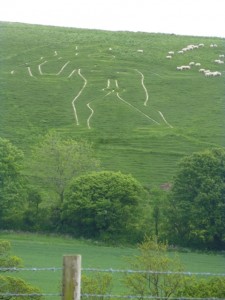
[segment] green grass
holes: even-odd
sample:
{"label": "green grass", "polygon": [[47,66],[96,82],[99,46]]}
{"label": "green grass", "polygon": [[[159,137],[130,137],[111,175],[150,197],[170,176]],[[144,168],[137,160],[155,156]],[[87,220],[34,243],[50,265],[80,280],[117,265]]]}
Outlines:
{"label": "green grass", "polygon": [[[104,169],[119,171],[130,173],[146,185],[157,185],[172,180],[178,160],[184,156],[208,148],[225,146],[225,121],[224,114],[225,104],[224,97],[225,87],[224,82],[225,70],[224,65],[215,65],[214,60],[225,51],[225,43],[223,39],[216,38],[181,36],[161,34],[101,31],[8,23],[0,22],[0,36],[1,42],[0,57],[0,136],[7,138],[29,154],[31,146],[37,142],[40,135],[44,134],[50,129],[56,129],[66,137],[71,137],[75,139],[86,138],[92,142]],[[206,78],[194,67],[188,72],[178,72],[175,66],[187,64],[191,61],[200,62],[202,67],[222,71],[222,77]],[[180,55],[176,52],[189,44],[198,44],[203,42],[206,46]],[[87,84],[75,103],[80,125],[77,125],[71,103],[81,90],[86,78]],[[95,113],[90,121],[90,130],[86,122],[91,113],[87,106],[88,102]],[[144,82],[149,98],[145,107],[146,94],[141,82],[142,78],[138,71],[144,75]],[[171,61],[164,58],[171,49],[176,53]],[[174,128],[168,127],[161,117],[158,111],[162,112],[165,118]],[[209,48],[210,43],[216,43],[218,48]],[[69,60],[69,63],[59,75],[56,75]],[[43,75],[39,73],[39,65],[46,61],[41,67]],[[29,66],[34,77],[29,77],[28,68]],[[116,95],[117,91],[126,102],[119,99]],[[78,70],[68,79],[68,77],[74,69]],[[138,53],[136,49],[143,49],[144,53]],[[146,115],[155,120],[159,125],[150,120]],[[107,90],[108,78],[111,84]],[[79,76],[79,68],[83,77]]]}
{"label": "green grass", "polygon": [[[78,240],[70,238],[39,235],[35,234],[30,234],[0,233],[0,239],[4,239],[10,241],[12,246],[12,253],[22,258],[24,262],[24,267],[62,267],[62,263],[63,255],[70,254],[82,254],[82,268],[119,269],[129,269],[127,258],[137,254],[137,250],[134,248],[122,247],[108,247],[86,241]],[[184,265],[186,271],[199,272],[224,273],[225,262],[225,258],[224,254],[210,254],[189,252],[191,253],[179,253],[180,260]],[[33,284],[41,288],[43,292],[50,293],[55,293],[60,292],[61,271],[25,271],[18,274],[21,277]],[[124,288],[119,280],[118,275],[114,274],[114,292],[123,292]]]}

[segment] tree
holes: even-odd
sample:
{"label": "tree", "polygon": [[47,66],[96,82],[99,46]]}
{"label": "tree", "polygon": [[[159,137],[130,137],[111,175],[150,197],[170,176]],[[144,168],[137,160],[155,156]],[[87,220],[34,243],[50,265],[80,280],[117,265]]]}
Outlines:
{"label": "tree", "polygon": [[150,234],[156,236],[159,240],[163,238],[165,234],[165,230],[164,226],[165,222],[165,218],[167,209],[167,197],[168,192],[164,190],[154,187],[152,188],[148,188],[149,198],[149,203],[150,205],[148,214],[150,210],[149,218],[150,230],[149,229]]}
{"label": "tree", "polygon": [[180,162],[177,174],[176,174],[170,196],[170,208],[168,212],[170,233],[170,240],[178,244],[215,249],[222,249],[225,245],[225,153],[224,149],[213,149],[202,152],[193,154],[185,158]]}
{"label": "tree", "polygon": [[12,225],[20,214],[24,205],[23,184],[23,177],[21,174],[22,165],[23,157],[23,152],[16,147],[9,141],[5,139],[0,138],[0,226],[6,227],[9,222]]}
{"label": "tree", "polygon": [[190,298],[196,297],[197,298],[206,298],[211,299],[216,298],[221,299],[225,299],[225,280],[224,278],[216,277],[212,277],[208,279],[196,279],[196,278],[192,276],[190,277],[185,279],[184,284],[179,290],[178,288],[177,296],[183,298],[183,296]]}
{"label": "tree", "polygon": [[[139,271],[141,272],[127,273],[125,276],[124,281],[130,292],[133,295],[139,296],[141,300],[142,299],[148,296],[157,297],[161,297],[164,299],[168,299],[176,295],[177,289],[183,286],[183,279],[182,274],[178,273],[184,270],[177,256],[169,257],[166,252],[167,250],[167,245],[163,243],[158,242],[152,238],[146,237],[144,241],[139,245],[139,254],[134,257],[129,258],[130,265],[130,269]],[[164,274],[169,271],[172,272],[179,272],[172,274]]]}
{"label": "tree", "polygon": [[88,171],[95,170],[99,167],[99,163],[95,157],[91,144],[85,141],[77,141],[70,139],[63,139],[57,132],[51,132],[44,137],[44,139],[33,149],[33,164],[31,164],[32,174],[35,174],[35,179],[40,179],[42,185],[46,186],[46,188],[51,190],[53,193],[57,195],[61,203],[64,201],[64,194],[65,188],[70,180],[74,177],[81,175]]}
{"label": "tree", "polygon": [[126,175],[119,172],[102,171],[93,173],[88,175],[84,175],[74,179],[71,183],[67,191],[64,204],[62,208],[62,221],[64,231],[75,235],[108,240],[115,241],[122,238],[129,241],[137,238],[138,227],[141,222],[142,201],[145,194],[144,189],[140,183],[130,175]]}
{"label": "tree", "polygon": [[212,299],[214,297],[221,298],[221,299],[225,297],[225,279],[220,277],[203,279],[194,277],[196,276],[186,276],[183,274],[184,268],[176,254],[172,257],[172,252],[168,256],[167,248],[167,244],[157,242],[157,239],[146,237],[144,241],[140,244],[138,249],[139,251],[138,255],[129,258],[130,266],[131,271],[126,274],[124,278],[124,282],[132,295],[139,296],[139,299],[143,299],[149,296],[154,298],[161,299],[179,298],[180,299],[193,298],[197,299],[204,298]]}
{"label": "tree", "polygon": [[[15,299],[22,300],[28,299],[27,296],[14,296],[10,294],[40,294],[40,290],[37,288],[32,286],[24,281],[24,280],[10,276],[6,276],[0,275],[0,290],[2,294],[9,294],[7,295],[0,295],[0,299],[15,300]],[[2,240],[1,242],[0,240],[0,268],[17,268],[22,266],[22,260],[16,256],[12,256],[10,253],[11,246],[9,242],[7,241]],[[33,295],[32,298],[37,299],[43,299],[42,297],[37,295]]]}

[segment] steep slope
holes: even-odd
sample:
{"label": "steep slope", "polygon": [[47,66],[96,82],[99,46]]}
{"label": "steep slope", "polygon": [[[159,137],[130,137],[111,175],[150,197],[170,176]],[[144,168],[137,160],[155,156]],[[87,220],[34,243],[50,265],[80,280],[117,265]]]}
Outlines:
{"label": "steep slope", "polygon": [[[40,26],[11,23],[0,23],[1,53],[0,130],[0,136],[7,138],[28,152],[30,146],[36,142],[39,136],[44,134],[50,129],[55,128],[67,137],[84,138],[92,141],[104,168],[131,173],[142,182],[148,185],[159,184],[170,181],[176,168],[176,162],[185,155],[210,147],[225,145],[225,109],[225,67],[224,63],[216,63],[215,60],[224,61],[225,43],[224,39],[180,36],[172,35],[88,30]],[[204,72],[199,72],[200,68],[221,72],[221,76],[204,76]],[[188,65],[193,62],[188,70],[177,70],[177,66]],[[190,44],[193,49],[184,50]],[[171,50],[175,54],[169,54]]]}

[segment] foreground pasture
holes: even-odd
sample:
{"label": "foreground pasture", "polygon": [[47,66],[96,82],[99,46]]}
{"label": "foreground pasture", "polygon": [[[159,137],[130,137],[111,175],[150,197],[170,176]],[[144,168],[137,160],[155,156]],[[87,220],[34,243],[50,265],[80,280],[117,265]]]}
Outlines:
{"label": "foreground pasture", "polygon": [[[137,252],[136,248],[122,247],[112,247],[100,245],[94,242],[78,240],[72,238],[48,236],[32,234],[1,233],[0,238],[11,242],[13,255],[14,254],[22,258],[24,262],[24,266],[29,268],[36,267],[43,268],[54,267],[58,268],[62,267],[62,256],[68,254],[82,254],[82,268],[119,269],[128,269],[129,267],[126,261],[126,258],[136,254]],[[180,260],[181,260],[185,267],[185,271],[197,272],[224,273],[225,262],[225,258],[224,254],[211,254],[192,252],[187,252],[185,253],[179,253]],[[58,293],[61,289],[61,271],[25,271],[16,275],[23,278],[29,282],[41,288],[44,293]],[[114,292],[122,292],[123,288],[119,279],[119,275],[115,274],[113,275],[114,283]]]}

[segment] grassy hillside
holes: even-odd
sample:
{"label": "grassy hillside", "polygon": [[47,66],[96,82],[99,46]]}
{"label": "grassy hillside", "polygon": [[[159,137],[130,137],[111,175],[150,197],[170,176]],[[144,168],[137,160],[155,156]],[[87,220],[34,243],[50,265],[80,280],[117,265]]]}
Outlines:
{"label": "grassy hillside", "polygon": [[[127,263],[127,258],[137,254],[137,250],[133,248],[120,248],[101,246],[86,242],[73,239],[56,237],[27,234],[14,234],[0,233],[0,239],[10,240],[12,247],[12,253],[24,259],[24,266],[28,268],[32,268],[36,267],[43,268],[57,267],[58,268],[62,267],[62,256],[68,254],[82,254],[82,268],[119,269],[129,269],[129,265]],[[179,257],[185,268],[185,271],[194,272],[224,273],[224,269],[225,259],[224,255],[218,255],[199,253],[180,253]],[[18,274],[18,276],[22,277],[31,283],[41,288],[43,292],[54,293],[60,291],[61,271],[46,271],[34,272],[25,271]],[[114,274],[113,277],[114,288],[115,292],[124,292],[124,287],[121,287],[122,283],[119,283],[118,274]]]}
{"label": "grassy hillside", "polygon": [[[28,153],[30,146],[36,142],[39,136],[44,134],[50,129],[56,129],[67,137],[88,139],[92,141],[104,168],[131,173],[143,183],[148,185],[159,184],[170,181],[176,169],[176,162],[185,155],[210,147],[225,146],[225,86],[224,82],[225,72],[225,65],[213,62],[225,53],[225,43],[223,39],[158,34],[122,32],[113,32],[29,25],[12,23],[0,23],[0,38],[1,42],[0,61],[0,136],[7,138]],[[177,71],[176,66],[187,65],[192,61],[201,63],[201,68],[222,72],[222,76],[207,78],[198,71],[200,67],[194,66],[190,70]],[[178,51],[190,44],[198,45],[204,42],[203,46],[179,55]],[[170,50],[175,52],[171,60],[166,58]],[[217,47],[210,47],[210,44],[217,44]]]}

